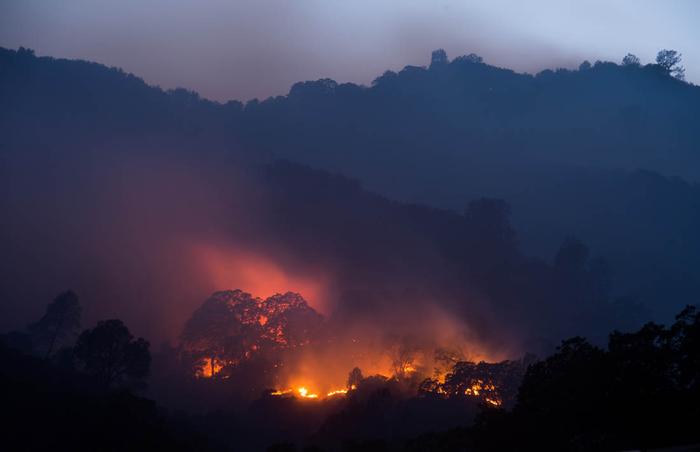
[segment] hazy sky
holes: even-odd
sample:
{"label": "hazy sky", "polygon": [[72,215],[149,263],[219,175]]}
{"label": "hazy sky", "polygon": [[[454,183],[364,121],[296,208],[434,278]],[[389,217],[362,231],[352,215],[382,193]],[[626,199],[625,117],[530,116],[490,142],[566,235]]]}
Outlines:
{"label": "hazy sky", "polygon": [[341,81],[367,83],[388,69],[397,70],[408,64],[427,65],[431,49],[443,47],[451,57],[474,52],[484,56],[485,62],[531,73],[552,66],[575,67],[584,59],[619,61],[628,51],[637,54],[643,62],[650,62],[660,48],[672,48],[683,52],[687,79],[698,84],[700,77],[700,0],[592,0],[588,1],[548,0],[535,1],[507,0],[472,1],[464,0],[67,0],[0,0],[0,46],[11,48],[22,46],[32,48],[40,55],[86,59],[122,68],[164,88],[187,87],[215,100],[248,99],[286,93],[295,81],[329,77]]}

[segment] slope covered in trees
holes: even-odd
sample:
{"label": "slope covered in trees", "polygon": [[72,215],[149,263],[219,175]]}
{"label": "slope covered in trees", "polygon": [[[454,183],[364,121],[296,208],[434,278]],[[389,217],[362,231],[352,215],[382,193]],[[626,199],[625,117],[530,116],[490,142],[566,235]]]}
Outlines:
{"label": "slope covered in trees", "polygon": [[[700,228],[699,197],[696,181],[700,89],[673,77],[665,63],[642,66],[629,56],[623,65],[603,62],[582,65],[579,70],[544,71],[534,76],[489,66],[474,54],[450,60],[438,52],[429,67],[407,67],[398,73],[387,72],[368,87],[323,80],[295,84],[288,95],[261,101],[212,103],[187,90],[164,91],[147,85],[135,76],[92,63],[35,57],[30,50],[0,50],[0,78],[2,150],[2,208],[19,214],[4,226],[13,232],[31,206],[47,205],[46,216],[51,219],[54,200],[81,196],[83,187],[100,182],[100,176],[77,175],[75,186],[61,179],[80,165],[95,167],[153,154],[183,158],[185,162],[234,168],[245,162],[263,163],[282,158],[349,175],[371,190],[398,200],[423,203],[462,211],[469,202],[484,196],[507,200],[522,252],[551,260],[565,238],[573,234],[605,258],[609,266],[595,266],[598,279],[614,278],[613,296],[643,303],[656,314],[667,315],[685,303],[694,301],[700,282],[697,260],[699,244],[694,231]],[[311,210],[328,232],[346,230],[328,217],[335,207],[334,199],[328,199],[327,212]],[[300,212],[285,211],[281,200],[278,222]],[[71,211],[80,209],[70,202]]]}

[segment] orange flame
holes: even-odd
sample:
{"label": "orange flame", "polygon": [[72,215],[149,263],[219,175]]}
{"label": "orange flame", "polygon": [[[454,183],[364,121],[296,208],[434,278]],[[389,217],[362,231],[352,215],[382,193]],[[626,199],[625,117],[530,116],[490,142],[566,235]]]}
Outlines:
{"label": "orange flame", "polygon": [[303,398],[315,399],[318,398],[318,394],[313,393],[309,393],[308,389],[304,387],[301,387],[297,389],[298,394]]}
{"label": "orange flame", "polygon": [[337,389],[339,390],[335,390],[328,392],[326,396],[328,397],[332,397],[338,395],[343,395],[347,394],[348,390],[349,389]]}
{"label": "orange flame", "polygon": [[310,391],[306,386],[301,386],[295,389],[290,388],[282,390],[277,390],[269,394],[272,396],[277,396],[296,395],[303,399],[318,399],[334,397],[339,396],[344,396],[350,391],[356,389],[355,385],[348,389],[337,389],[330,391],[322,398],[318,393]]}
{"label": "orange flame", "polygon": [[201,366],[197,371],[196,376],[202,378],[210,378],[219,373],[223,369],[223,365],[217,360],[209,358],[205,358]]}

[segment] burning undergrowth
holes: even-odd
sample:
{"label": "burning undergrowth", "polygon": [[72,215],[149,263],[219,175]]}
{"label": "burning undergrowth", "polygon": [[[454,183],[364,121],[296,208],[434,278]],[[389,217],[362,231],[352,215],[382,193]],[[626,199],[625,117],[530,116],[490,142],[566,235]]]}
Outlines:
{"label": "burning undergrowth", "polygon": [[195,379],[225,384],[254,398],[258,397],[321,401],[340,398],[357,399],[363,393],[384,389],[399,397],[462,398],[493,406],[510,406],[527,364],[525,360],[492,362],[465,337],[448,317],[427,311],[419,313],[420,322],[410,325],[396,319],[389,321],[380,316],[373,321],[352,319],[325,318],[313,309],[301,295],[290,292],[262,299],[240,290],[216,292],[195,311],[184,327],[179,348],[180,359]]}

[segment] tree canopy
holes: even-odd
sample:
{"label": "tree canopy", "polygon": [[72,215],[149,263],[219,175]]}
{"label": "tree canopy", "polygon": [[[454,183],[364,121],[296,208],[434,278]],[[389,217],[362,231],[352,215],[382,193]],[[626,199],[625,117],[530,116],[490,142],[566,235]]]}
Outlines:
{"label": "tree canopy", "polygon": [[78,338],[74,351],[75,356],[82,365],[82,369],[108,388],[123,384],[142,384],[145,378],[149,375],[151,359],[148,341],[142,338],[135,339],[121,320],[114,319],[100,321],[95,328],[83,331]]}
{"label": "tree canopy", "polygon": [[680,64],[682,60],[682,54],[674,50],[665,49],[658,52],[656,59],[656,63],[667,73],[680,80],[685,80],[685,68]]}

